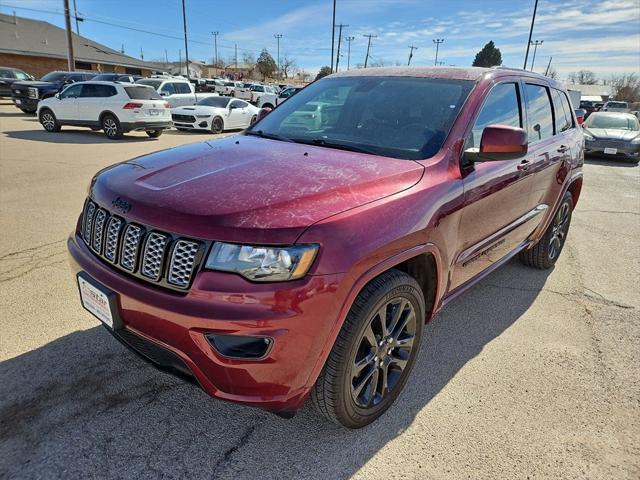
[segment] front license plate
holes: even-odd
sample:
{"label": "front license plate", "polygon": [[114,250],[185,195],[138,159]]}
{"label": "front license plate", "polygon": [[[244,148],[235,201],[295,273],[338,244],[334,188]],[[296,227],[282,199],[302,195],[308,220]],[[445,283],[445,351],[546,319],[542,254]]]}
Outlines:
{"label": "front license plate", "polygon": [[77,276],[78,286],[80,294],[82,306],[96,317],[111,329],[116,329],[121,327],[119,317],[117,313],[117,307],[115,297],[115,293],[100,285],[85,273],[80,271]]}
{"label": "front license plate", "polygon": [[22,103],[20,99],[16,99],[15,102],[17,105],[21,105],[21,103]]}
{"label": "front license plate", "polygon": [[605,148],[604,151],[605,154],[610,154],[614,155],[617,154],[617,148]]}

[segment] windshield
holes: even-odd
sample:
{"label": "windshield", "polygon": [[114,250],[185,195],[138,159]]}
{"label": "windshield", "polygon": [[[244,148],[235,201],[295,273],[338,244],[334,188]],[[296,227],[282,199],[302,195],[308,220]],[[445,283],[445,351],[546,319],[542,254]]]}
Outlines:
{"label": "windshield", "polygon": [[162,84],[162,80],[154,79],[142,79],[135,82],[136,83],[143,85],[148,85],[152,87],[157,90],[160,86]]}
{"label": "windshield", "polygon": [[63,72],[50,72],[42,77],[41,80],[47,82],[55,82],[64,80],[67,74]]}
{"label": "windshield", "polygon": [[628,106],[629,105],[625,102],[609,102],[606,104],[607,108],[627,108]]}
{"label": "windshield", "polygon": [[197,102],[197,105],[204,106],[208,106],[222,108],[226,108],[228,103],[231,98],[229,97],[207,97]]}
{"label": "windshield", "polygon": [[615,129],[635,131],[639,130],[638,120],[633,115],[617,115],[593,114],[587,120],[586,125],[588,128],[601,129]]}
{"label": "windshield", "polygon": [[358,151],[404,159],[423,159],[434,155],[442,146],[464,102],[474,85],[474,81],[407,77],[344,77],[319,80],[293,96],[251,128],[248,134],[285,138],[298,143],[308,143],[327,147]]}

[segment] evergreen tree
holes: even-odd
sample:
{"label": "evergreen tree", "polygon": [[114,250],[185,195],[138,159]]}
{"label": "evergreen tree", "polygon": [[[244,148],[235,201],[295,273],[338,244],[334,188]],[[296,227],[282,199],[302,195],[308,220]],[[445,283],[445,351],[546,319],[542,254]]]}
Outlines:
{"label": "evergreen tree", "polygon": [[498,66],[502,64],[502,58],[500,50],[496,48],[494,42],[490,41],[477,53],[474,60],[472,65],[478,67],[489,67]]}
{"label": "evergreen tree", "polygon": [[263,49],[258,58],[256,63],[256,67],[262,76],[264,81],[267,77],[273,78],[277,68],[276,62],[266,49]]}

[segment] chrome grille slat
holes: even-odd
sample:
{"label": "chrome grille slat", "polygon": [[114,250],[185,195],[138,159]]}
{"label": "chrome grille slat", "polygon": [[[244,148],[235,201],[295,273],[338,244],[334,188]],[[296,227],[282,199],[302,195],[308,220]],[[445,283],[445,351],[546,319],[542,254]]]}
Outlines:
{"label": "chrome grille slat", "polygon": [[109,263],[115,268],[122,270],[140,279],[172,290],[185,291],[190,287],[194,275],[201,263],[207,242],[181,238],[173,234],[156,230],[148,226],[129,222],[121,216],[113,215],[106,209],[102,208],[91,199],[87,199],[83,210],[80,227],[80,235],[92,253]]}
{"label": "chrome grille slat", "polygon": [[189,285],[195,264],[195,258],[199,248],[199,244],[197,243],[185,240],[178,240],[175,244],[172,253],[168,273],[168,283],[185,289]]}
{"label": "chrome grille slat", "polygon": [[92,238],[91,241],[91,246],[92,250],[98,254],[102,254],[102,247],[104,235],[104,228],[106,221],[108,217],[108,213],[102,209],[98,209],[96,213],[95,213]]}
{"label": "chrome grille slat", "polygon": [[161,275],[165,250],[168,243],[168,238],[167,236],[157,232],[152,232],[147,237],[142,258],[141,274],[155,281],[159,280]]}
{"label": "chrome grille slat", "polygon": [[120,261],[120,265],[126,270],[131,272],[135,271],[137,260],[139,247],[143,232],[142,228],[140,226],[133,224],[129,224],[125,230]]}
{"label": "chrome grille slat", "polygon": [[112,216],[108,224],[103,256],[112,263],[116,261],[120,234],[123,222],[119,217]]}

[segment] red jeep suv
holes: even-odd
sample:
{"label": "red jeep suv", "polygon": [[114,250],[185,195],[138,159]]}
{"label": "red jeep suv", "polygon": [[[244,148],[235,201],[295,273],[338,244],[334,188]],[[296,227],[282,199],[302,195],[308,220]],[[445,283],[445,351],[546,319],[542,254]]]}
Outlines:
{"label": "red jeep suv", "polygon": [[418,354],[424,325],[449,301],[515,255],[532,268],[550,269],[560,255],[582,184],[583,138],[564,88],[552,79],[521,70],[468,68],[375,68],[338,73],[312,83],[240,135],[173,148],[108,167],[93,177],[84,208],[68,244],[83,306],[97,317],[116,338],[155,365],[191,380],[214,397],[262,408],[289,417],[311,396],[319,411],[332,421],[354,429],[370,423],[387,410],[403,389]]}

